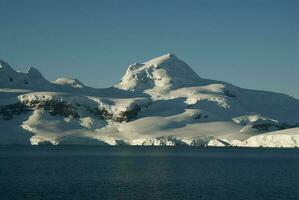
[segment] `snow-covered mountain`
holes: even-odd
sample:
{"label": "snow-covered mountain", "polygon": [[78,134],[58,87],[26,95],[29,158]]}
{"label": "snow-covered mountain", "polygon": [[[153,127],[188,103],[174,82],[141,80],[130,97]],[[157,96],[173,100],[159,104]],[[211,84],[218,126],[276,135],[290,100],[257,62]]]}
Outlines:
{"label": "snow-covered mountain", "polygon": [[167,54],[143,63],[137,63],[130,65],[119,83],[112,87],[103,89],[92,88],[85,85],[77,79],[61,78],[51,82],[45,79],[37,69],[31,67],[26,73],[16,72],[5,61],[0,61],[0,144],[87,144],[116,145],[120,144],[133,145],[181,145],[204,146],[254,146],[277,147],[299,147],[299,114],[299,100],[287,95],[270,92],[243,89],[225,82],[205,79],[197,75],[188,65],[173,54]]}
{"label": "snow-covered mountain", "polygon": [[126,73],[121,80],[116,86],[121,89],[135,91],[143,91],[147,89],[153,89],[166,90],[198,85],[201,81],[201,79],[187,64],[180,60],[173,54],[167,54],[160,57],[155,58],[147,62],[142,63],[136,63],[129,66]]}

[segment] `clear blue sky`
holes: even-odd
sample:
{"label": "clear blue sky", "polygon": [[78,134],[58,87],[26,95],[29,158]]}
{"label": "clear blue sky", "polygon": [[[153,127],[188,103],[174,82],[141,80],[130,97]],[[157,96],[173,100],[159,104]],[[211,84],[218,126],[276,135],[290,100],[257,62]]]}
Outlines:
{"label": "clear blue sky", "polygon": [[118,82],[128,65],[135,62],[141,62],[153,57],[172,52],[192,66],[197,73],[203,77],[226,81],[242,87],[275,91],[289,94],[299,98],[299,1],[294,0],[149,0],[18,0],[0,0],[0,58],[10,63],[15,69],[24,70],[31,65],[39,69],[48,79],[53,80],[61,76],[74,77],[79,79],[86,84],[95,87],[106,87]]}

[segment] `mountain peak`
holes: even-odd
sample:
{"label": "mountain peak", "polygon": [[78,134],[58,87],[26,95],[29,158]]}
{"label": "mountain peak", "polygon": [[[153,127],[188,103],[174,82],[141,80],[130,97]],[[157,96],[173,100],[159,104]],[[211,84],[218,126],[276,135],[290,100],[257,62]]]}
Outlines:
{"label": "mountain peak", "polygon": [[158,57],[156,57],[144,63],[145,64],[154,64],[158,65],[163,63],[166,62],[175,62],[179,60],[177,56],[175,54],[169,53]]}
{"label": "mountain peak", "polygon": [[155,58],[153,59],[166,59],[164,60],[173,59],[178,59],[178,57],[173,53],[169,53],[162,55]]}
{"label": "mountain peak", "polygon": [[77,79],[69,78],[59,78],[54,81],[52,82],[59,85],[67,85],[74,88],[84,88],[85,86],[84,84]]}
{"label": "mountain peak", "polygon": [[35,68],[31,66],[31,68],[30,66],[27,72],[27,74],[30,78],[37,79],[42,79],[46,80],[45,79],[41,73]]}
{"label": "mountain peak", "polygon": [[201,78],[194,72],[190,66],[180,59],[174,54],[169,53],[152,59],[143,63],[135,63],[129,66],[126,73],[121,80],[119,84],[116,85],[116,87],[124,90],[141,91],[148,89],[158,88],[165,89],[172,89],[181,87],[194,85],[200,82]]}
{"label": "mountain peak", "polygon": [[0,61],[0,87],[13,88],[31,88],[29,89],[36,88],[41,88],[45,86],[45,84],[48,84],[48,82],[38,70],[32,67],[30,67],[26,73],[22,72],[16,71],[7,63],[1,60]]}
{"label": "mountain peak", "polygon": [[10,73],[8,72],[12,73],[10,72],[15,72],[11,67],[9,64],[2,60],[0,60],[0,70],[1,72]]}

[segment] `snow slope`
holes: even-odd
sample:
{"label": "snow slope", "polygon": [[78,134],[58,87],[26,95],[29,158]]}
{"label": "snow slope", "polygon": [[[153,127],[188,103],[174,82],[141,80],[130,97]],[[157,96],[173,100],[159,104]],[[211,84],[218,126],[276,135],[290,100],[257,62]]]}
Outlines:
{"label": "snow slope", "polygon": [[22,144],[45,145],[78,144],[101,145],[180,145],[203,146],[296,147],[299,142],[299,131],[297,127],[299,123],[299,100],[287,95],[270,92],[243,89],[225,82],[205,79],[197,75],[188,65],[173,54],[166,54],[146,62],[130,65],[119,83],[109,88],[99,89],[88,87],[78,80],[70,78],[60,78],[51,82],[45,79],[37,69],[31,68],[25,73],[14,71],[5,61],[0,61],[0,144]]}
{"label": "snow slope", "polygon": [[230,144],[233,146],[250,147],[286,147],[288,148],[299,147],[299,128],[293,128],[289,129],[271,132],[254,136],[251,137],[244,141],[234,141]]}

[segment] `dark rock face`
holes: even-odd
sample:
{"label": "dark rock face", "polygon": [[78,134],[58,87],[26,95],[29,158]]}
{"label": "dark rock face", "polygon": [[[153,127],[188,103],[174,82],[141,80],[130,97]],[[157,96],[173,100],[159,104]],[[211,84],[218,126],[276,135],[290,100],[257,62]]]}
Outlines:
{"label": "dark rock face", "polygon": [[[51,115],[55,116],[57,115],[65,117],[81,118],[78,112],[78,107],[82,107],[79,104],[75,106],[70,103],[64,101],[52,100],[42,100],[44,101],[37,100],[33,100],[29,101],[25,100],[25,101],[13,104],[0,107],[0,114],[3,120],[9,120],[13,119],[13,116],[18,115],[25,114],[34,110],[43,110],[48,111]],[[104,108],[100,109],[96,107],[92,108],[83,104],[84,109],[88,111],[92,115],[100,119],[107,120],[112,120],[118,122],[126,122],[131,121],[137,118],[138,113],[141,111],[141,107],[139,105],[135,105],[133,109],[125,111],[118,115],[113,114]]]}
{"label": "dark rock face", "polygon": [[68,117],[78,118],[80,117],[78,113],[76,112],[76,108],[69,104],[64,102],[49,102],[49,103],[45,105],[44,110],[48,111],[51,115],[58,115]]}
{"label": "dark rock face", "polygon": [[137,119],[137,116],[140,111],[141,111],[141,107],[139,105],[135,105],[133,109],[126,111],[123,112],[119,115],[113,115],[113,113],[109,113],[106,109],[101,109],[103,110],[99,111],[103,116],[104,119],[108,119],[112,120],[116,122],[128,122]]}
{"label": "dark rock face", "polygon": [[76,108],[70,104],[66,102],[54,100],[48,100],[42,101],[35,100],[31,101],[25,101],[24,100],[23,105],[32,110],[38,109],[42,109],[49,112],[52,115],[58,115],[62,116],[67,117],[79,118],[80,117],[78,113],[76,112]]}
{"label": "dark rock face", "polygon": [[193,119],[201,119],[202,118],[202,114],[199,114],[195,116],[194,115]]}
{"label": "dark rock face", "polygon": [[31,111],[30,109],[23,104],[19,102],[17,103],[5,106],[0,107],[0,116],[2,116],[2,119],[5,120],[12,120],[14,115],[18,115],[25,114]]}
{"label": "dark rock face", "polygon": [[257,129],[259,131],[269,131],[270,129],[281,130],[285,129],[298,127],[298,124],[294,125],[290,125],[283,123],[284,124],[279,124],[263,123],[265,124],[260,124],[254,125],[251,127]]}
{"label": "dark rock face", "polygon": [[133,109],[128,111],[125,111],[123,114],[123,115],[127,121],[131,121],[136,119],[138,114],[141,110],[141,107],[139,105],[135,105]]}
{"label": "dark rock face", "polygon": [[31,102],[27,104],[23,102],[22,103],[20,102],[13,104],[0,107],[0,117],[1,115],[3,120],[9,120],[13,119],[13,116],[16,115],[27,114],[25,113],[31,112],[36,109],[41,109],[47,111],[52,115],[61,115],[59,116],[78,118],[80,117],[78,113],[76,111],[75,107],[72,106],[65,102],[48,101],[44,101],[37,104],[34,104],[38,102]]}
{"label": "dark rock face", "polygon": [[[83,105],[85,106],[84,107],[88,112],[97,117],[100,119],[104,119],[106,118],[111,115],[108,111],[104,109],[100,110],[97,108],[92,108],[88,106]],[[105,117],[106,115],[107,117]]]}
{"label": "dark rock face", "polygon": [[226,97],[236,98],[237,96],[232,92],[228,90],[225,90],[224,93],[224,95],[228,96]]}

